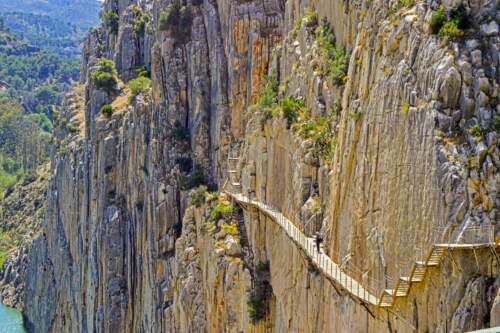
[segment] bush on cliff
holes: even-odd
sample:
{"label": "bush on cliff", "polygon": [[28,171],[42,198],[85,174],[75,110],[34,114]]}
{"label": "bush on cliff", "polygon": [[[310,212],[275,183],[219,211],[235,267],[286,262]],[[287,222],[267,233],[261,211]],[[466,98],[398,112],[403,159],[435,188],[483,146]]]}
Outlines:
{"label": "bush on cliff", "polygon": [[195,206],[196,207],[201,207],[201,205],[205,203],[206,199],[207,192],[208,190],[206,186],[202,185],[191,191],[190,196],[190,204]]}
{"label": "bush on cliff", "polygon": [[129,81],[129,87],[131,91],[132,95],[131,97],[132,99],[136,97],[138,95],[144,93],[150,89],[151,87],[151,79],[150,79],[146,77],[142,76],[135,79]]}
{"label": "bush on cliff", "polygon": [[213,208],[210,213],[210,216],[213,221],[217,221],[222,218],[230,216],[233,212],[233,206],[230,204],[223,202],[218,202]]}
{"label": "bush on cliff", "polygon": [[344,48],[336,46],[334,34],[332,29],[327,20],[323,19],[316,32],[316,39],[320,47],[320,51],[324,64],[322,70],[325,75],[336,85],[341,85],[345,83],[347,79],[347,74],[349,62],[349,55]]}
{"label": "bush on cliff", "polygon": [[117,12],[118,11],[109,10],[105,10],[100,13],[101,18],[104,24],[113,34],[117,34],[119,26],[119,16]]}
{"label": "bush on cliff", "polygon": [[147,22],[149,22],[150,18],[147,14],[148,13],[144,13],[142,9],[139,5],[135,5],[132,9],[134,14],[133,26],[135,34],[140,34],[144,33],[144,30]]}
{"label": "bush on cliff", "polygon": [[94,70],[91,74],[92,81],[93,81],[97,88],[106,90],[108,92],[114,88],[117,82],[117,72],[113,61],[105,58],[99,60],[97,69]]}
{"label": "bush on cliff", "polygon": [[429,22],[430,27],[433,34],[436,34],[440,37],[458,38],[463,37],[465,33],[464,29],[467,29],[470,24],[468,16],[467,18],[466,10],[461,6],[455,10],[451,11],[448,16],[443,5],[440,5],[433,13]]}
{"label": "bush on cliff", "polygon": [[111,116],[113,112],[113,108],[111,104],[106,104],[102,105],[100,110],[102,114],[108,117],[110,117]]}

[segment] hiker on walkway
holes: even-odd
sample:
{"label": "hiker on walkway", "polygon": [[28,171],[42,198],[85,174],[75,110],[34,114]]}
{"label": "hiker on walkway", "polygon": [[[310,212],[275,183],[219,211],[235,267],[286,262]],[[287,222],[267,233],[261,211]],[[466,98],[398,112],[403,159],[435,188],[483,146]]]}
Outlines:
{"label": "hiker on walkway", "polygon": [[316,232],[315,235],[315,239],[316,247],[318,252],[321,252],[321,250],[320,246],[323,241],[323,237],[321,236],[320,232]]}

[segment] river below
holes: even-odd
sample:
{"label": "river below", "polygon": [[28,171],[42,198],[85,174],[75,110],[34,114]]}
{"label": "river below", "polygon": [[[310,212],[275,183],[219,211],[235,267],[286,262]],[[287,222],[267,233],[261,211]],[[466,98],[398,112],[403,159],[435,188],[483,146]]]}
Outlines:
{"label": "river below", "polygon": [[22,317],[21,313],[15,309],[10,308],[0,303],[0,333],[27,333],[23,326]]}

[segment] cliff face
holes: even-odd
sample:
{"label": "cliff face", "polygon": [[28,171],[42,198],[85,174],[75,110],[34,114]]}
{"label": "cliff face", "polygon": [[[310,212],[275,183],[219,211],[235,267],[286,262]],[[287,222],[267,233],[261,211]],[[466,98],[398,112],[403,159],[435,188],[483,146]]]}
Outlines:
{"label": "cliff face", "polygon": [[21,310],[23,306],[24,288],[26,279],[27,261],[30,248],[34,239],[40,236],[41,225],[44,215],[44,208],[45,196],[50,176],[48,165],[42,165],[32,177],[28,177],[18,184],[6,191],[0,203],[2,222],[0,226],[0,248],[2,254],[0,268],[0,299],[2,303]]}
{"label": "cliff face", "polygon": [[[309,235],[319,230],[325,237],[324,251],[367,286],[376,291],[388,288],[435,244],[442,242],[443,231],[493,224],[498,220],[498,46],[498,10],[494,1],[443,1],[442,8],[435,2],[389,1],[273,0],[135,1],[105,1],[104,12],[118,14],[117,27],[108,22],[90,32],[84,47],[81,83],[68,98],[57,133],[57,151],[52,160],[53,177],[49,186],[43,233],[34,243],[28,259],[24,315],[29,331],[37,332],[457,332],[500,324],[499,265],[490,249],[450,251],[439,267],[430,269],[424,282],[418,284],[389,311],[361,303],[322,275],[277,225],[259,211],[235,207],[228,197],[193,188],[204,182],[210,190],[241,182],[240,191],[276,207]],[[448,15],[464,12],[468,21],[464,36],[436,36],[430,23],[441,9]],[[114,59],[119,78],[114,88],[106,92],[92,78],[101,58]],[[134,97],[128,84],[140,67],[150,68],[152,87]],[[100,112],[103,104],[112,104],[112,116]],[[239,156],[232,166],[226,157]]]}

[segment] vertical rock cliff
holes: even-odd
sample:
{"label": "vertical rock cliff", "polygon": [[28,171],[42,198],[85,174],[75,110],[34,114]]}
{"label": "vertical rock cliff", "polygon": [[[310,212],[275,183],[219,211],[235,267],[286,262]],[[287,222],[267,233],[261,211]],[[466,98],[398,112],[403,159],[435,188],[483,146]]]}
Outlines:
{"label": "vertical rock cliff", "polygon": [[24,319],[30,332],[458,332],[500,324],[499,264],[494,247],[448,249],[437,267],[429,267],[424,281],[415,283],[405,297],[396,297],[391,309],[364,303],[322,273],[277,224],[261,211],[234,202],[225,190],[238,191],[278,209],[309,237],[318,232],[324,236],[323,251],[369,290],[377,293],[392,288],[435,244],[450,241],[449,234],[494,228],[499,220],[498,174],[499,86],[499,12],[495,0],[451,1],[231,0],[105,0],[101,26],[89,32],[83,51],[81,83],[68,96],[58,123],[42,233],[35,241],[28,256],[24,298]]}

